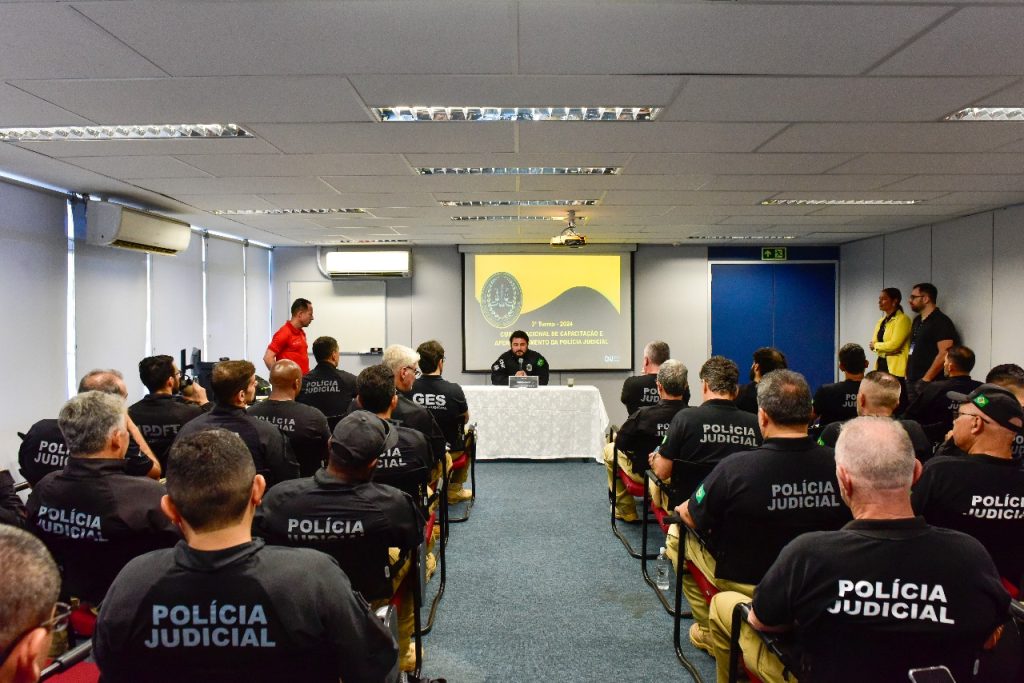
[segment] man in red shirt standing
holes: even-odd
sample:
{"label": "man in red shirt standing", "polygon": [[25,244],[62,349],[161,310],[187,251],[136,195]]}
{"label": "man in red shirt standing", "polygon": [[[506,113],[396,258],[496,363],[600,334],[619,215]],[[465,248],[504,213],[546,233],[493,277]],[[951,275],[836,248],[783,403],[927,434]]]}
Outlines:
{"label": "man in red shirt standing", "polygon": [[269,371],[277,361],[285,359],[292,360],[298,364],[304,374],[309,373],[309,361],[307,341],[304,329],[314,320],[313,307],[310,301],[304,298],[298,298],[291,304],[291,319],[283,325],[274,335],[264,356],[264,361]]}

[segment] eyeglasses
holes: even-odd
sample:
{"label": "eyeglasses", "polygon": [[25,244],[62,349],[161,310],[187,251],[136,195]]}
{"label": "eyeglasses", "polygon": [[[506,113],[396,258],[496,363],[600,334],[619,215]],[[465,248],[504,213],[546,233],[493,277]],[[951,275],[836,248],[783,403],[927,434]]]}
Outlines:
{"label": "eyeglasses", "polygon": [[966,413],[958,410],[956,418],[965,417],[977,418],[986,423],[991,423],[992,421],[986,418],[981,415],[973,413]]}
{"label": "eyeglasses", "polygon": [[416,366],[410,365],[408,366],[404,366],[403,369],[407,369],[415,375],[417,369]]}
{"label": "eyeglasses", "polygon": [[62,632],[67,629],[70,616],[73,610],[72,606],[67,603],[61,602],[57,602],[54,607],[54,612],[52,616],[37,626],[30,627],[16,637],[11,643],[0,655],[0,664],[6,661],[14,649],[25,636],[36,628],[42,628],[50,632]]}
{"label": "eyeglasses", "polygon": [[909,296],[909,300],[915,300],[917,299],[924,298],[925,295],[913,295],[913,294]]}

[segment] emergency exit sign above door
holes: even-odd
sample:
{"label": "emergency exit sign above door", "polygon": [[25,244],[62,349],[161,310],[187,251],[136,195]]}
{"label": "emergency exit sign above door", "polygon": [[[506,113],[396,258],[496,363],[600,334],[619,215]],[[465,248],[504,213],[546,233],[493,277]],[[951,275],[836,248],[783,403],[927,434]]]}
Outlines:
{"label": "emergency exit sign above door", "polygon": [[763,247],[761,250],[761,261],[784,261],[788,260],[787,251],[787,247]]}

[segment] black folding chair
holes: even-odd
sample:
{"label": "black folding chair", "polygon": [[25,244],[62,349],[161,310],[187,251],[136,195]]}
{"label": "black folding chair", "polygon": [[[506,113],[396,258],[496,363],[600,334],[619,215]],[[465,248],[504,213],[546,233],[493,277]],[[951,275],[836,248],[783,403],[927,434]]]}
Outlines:
{"label": "black folding chair", "polygon": [[[615,515],[615,482],[620,481],[624,486],[628,494],[636,498],[645,498],[645,491],[641,489],[644,485],[631,480],[619,466],[618,459],[619,452],[616,448],[613,452],[612,472],[613,486],[609,491],[610,513],[610,522],[613,533],[623,545],[631,557],[641,559],[645,555],[633,547],[630,541],[618,527]],[[640,522],[645,528],[654,521],[648,505],[644,504]],[[654,559],[657,554],[646,554],[646,559]],[[611,437],[614,444],[614,432]]]}
{"label": "black folding chair", "polygon": [[[741,666],[750,681],[760,683],[760,679],[755,675],[747,670],[740,660],[741,650],[739,644],[740,631],[743,623],[747,622],[751,610],[750,603],[738,603],[732,612],[728,679],[728,683],[736,683],[740,680],[739,676]],[[792,665],[791,659],[783,646],[779,636],[755,630],[758,636],[762,640],[769,651],[781,661],[784,667],[783,677],[788,680],[790,672],[796,670]]]}

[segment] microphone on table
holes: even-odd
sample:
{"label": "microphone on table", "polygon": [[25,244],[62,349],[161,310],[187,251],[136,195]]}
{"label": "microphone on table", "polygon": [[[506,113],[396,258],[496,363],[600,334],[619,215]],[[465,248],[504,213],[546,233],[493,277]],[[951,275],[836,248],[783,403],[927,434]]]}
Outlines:
{"label": "microphone on table", "polygon": [[524,361],[522,357],[518,357],[518,367],[519,371],[523,371]]}

